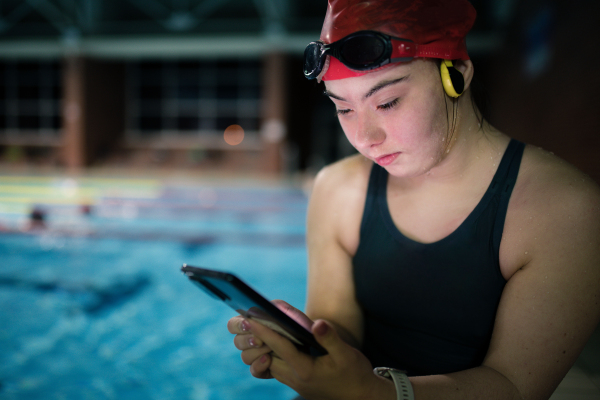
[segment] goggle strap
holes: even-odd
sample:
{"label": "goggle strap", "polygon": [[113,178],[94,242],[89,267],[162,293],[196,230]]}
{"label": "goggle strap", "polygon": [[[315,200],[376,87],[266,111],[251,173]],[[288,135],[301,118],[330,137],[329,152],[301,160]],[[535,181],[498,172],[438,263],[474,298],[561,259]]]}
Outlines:
{"label": "goggle strap", "polygon": [[451,50],[446,46],[440,46],[436,44],[423,44],[417,46],[415,57],[429,58],[454,59],[463,59],[463,54],[467,52],[459,49]]}
{"label": "goggle strap", "polygon": [[409,62],[413,60],[415,58],[413,57],[401,57],[399,58],[392,58],[390,59],[390,63],[405,62]]}
{"label": "goggle strap", "polygon": [[316,77],[318,83],[321,83],[323,77],[327,72],[327,71],[329,68],[330,61],[330,57],[331,56],[327,55],[325,56],[325,60],[323,64],[322,69],[317,78]]}

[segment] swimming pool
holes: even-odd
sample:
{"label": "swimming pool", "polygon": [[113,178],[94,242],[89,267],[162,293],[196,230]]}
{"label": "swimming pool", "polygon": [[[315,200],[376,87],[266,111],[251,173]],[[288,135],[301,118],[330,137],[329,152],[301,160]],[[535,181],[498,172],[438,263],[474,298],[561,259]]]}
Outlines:
{"label": "swimming pool", "polygon": [[[69,197],[74,201],[53,200],[47,193],[34,200],[47,211],[47,229],[31,232],[18,232],[25,214],[9,198],[0,209],[0,223],[11,228],[0,234],[0,398],[5,399],[249,399],[290,399],[294,392],[275,381],[252,378],[233,345],[225,323],[235,312],[210,298],[189,282],[178,269],[183,263],[217,268],[237,273],[268,298],[282,298],[302,308],[305,298],[305,264],[304,227],[307,197],[296,187],[249,185],[238,187],[156,182],[142,190],[132,191],[133,184],[117,180],[110,185],[92,179],[86,182],[76,181],[77,192],[86,194]],[[56,181],[44,181],[22,185],[39,189],[56,186]],[[83,196],[92,206],[90,215],[79,213]]]}

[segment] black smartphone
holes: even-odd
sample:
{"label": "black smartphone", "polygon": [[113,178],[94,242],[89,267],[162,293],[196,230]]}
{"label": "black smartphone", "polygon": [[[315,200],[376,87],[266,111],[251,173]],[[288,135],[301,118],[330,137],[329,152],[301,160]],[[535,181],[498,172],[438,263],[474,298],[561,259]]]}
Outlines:
{"label": "black smartphone", "polygon": [[294,343],[299,350],[314,356],[319,356],[327,354],[326,350],[318,343],[310,331],[291,318],[235,275],[230,273],[191,266],[184,264],[180,269],[191,281],[212,297],[225,303],[244,317],[252,319],[274,330]]}

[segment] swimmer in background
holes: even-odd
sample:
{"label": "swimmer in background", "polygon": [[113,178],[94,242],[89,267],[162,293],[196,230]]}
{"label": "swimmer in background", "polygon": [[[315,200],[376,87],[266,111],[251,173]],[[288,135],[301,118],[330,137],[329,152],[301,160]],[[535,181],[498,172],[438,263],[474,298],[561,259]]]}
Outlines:
{"label": "swimmer in background", "polygon": [[47,225],[46,220],[47,214],[45,210],[38,206],[34,206],[28,216],[28,222],[26,226],[25,231],[43,231],[47,229]]}
{"label": "swimmer in background", "polygon": [[[23,232],[38,233],[49,231],[53,233],[66,235],[85,236],[94,233],[94,229],[90,225],[90,218],[95,214],[91,202],[85,202],[76,208],[75,215],[71,214],[74,218],[71,220],[64,220],[60,223],[56,223],[50,228],[47,222],[48,214],[47,210],[41,206],[36,205],[31,209],[24,227],[19,230]],[[11,232],[11,229],[6,230]]]}

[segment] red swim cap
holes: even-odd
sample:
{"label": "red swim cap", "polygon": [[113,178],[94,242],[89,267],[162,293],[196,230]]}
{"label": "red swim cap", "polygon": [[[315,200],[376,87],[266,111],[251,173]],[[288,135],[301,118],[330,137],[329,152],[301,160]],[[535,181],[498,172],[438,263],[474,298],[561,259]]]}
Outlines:
{"label": "red swim cap", "polygon": [[[396,37],[411,40],[417,45],[416,57],[438,58],[452,60],[460,59],[469,60],[465,42],[466,36],[474,24],[476,12],[468,0],[372,0],[368,1],[354,0],[328,0],[328,7],[321,33],[320,40],[328,45],[358,31],[373,30]],[[359,71],[351,70],[334,57],[328,56],[328,66],[322,80],[333,80],[363,75],[371,71]]]}

